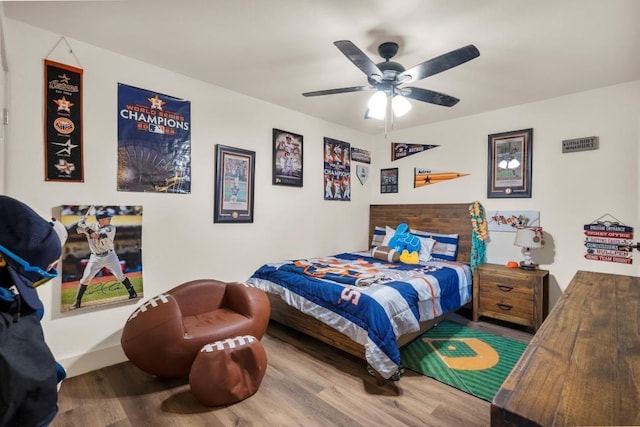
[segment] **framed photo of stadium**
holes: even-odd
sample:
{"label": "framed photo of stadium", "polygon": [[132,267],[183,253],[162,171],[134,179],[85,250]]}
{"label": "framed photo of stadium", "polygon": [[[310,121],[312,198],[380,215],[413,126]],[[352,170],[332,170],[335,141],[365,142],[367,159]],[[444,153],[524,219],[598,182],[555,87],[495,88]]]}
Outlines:
{"label": "framed photo of stadium", "polygon": [[290,132],[277,129],[273,129],[273,164],[272,185],[303,187],[303,136]]}
{"label": "framed photo of stadium", "polygon": [[532,198],[531,186],[532,174],[532,140],[533,128],[488,135],[488,171],[487,198]]}
{"label": "framed photo of stadium", "polygon": [[216,149],[216,173],[214,205],[214,223],[252,223],[254,214],[255,156],[255,152],[217,144]]}

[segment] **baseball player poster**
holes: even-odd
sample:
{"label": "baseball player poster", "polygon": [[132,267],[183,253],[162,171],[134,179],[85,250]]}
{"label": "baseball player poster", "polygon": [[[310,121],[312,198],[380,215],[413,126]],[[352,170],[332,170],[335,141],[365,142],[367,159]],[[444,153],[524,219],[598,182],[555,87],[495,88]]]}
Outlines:
{"label": "baseball player poster", "polygon": [[180,194],[189,194],[191,185],[190,101],[118,83],[118,162],[117,191],[175,193]]}
{"label": "baseball player poster", "polygon": [[68,239],[63,249],[60,271],[62,280],[60,294],[61,312],[91,308],[134,300],[143,297],[142,241],[142,206],[78,205],[63,205],[58,208],[55,215],[67,229]]}
{"label": "baseball player poster", "polygon": [[324,137],[324,200],[332,200],[351,201],[351,174],[350,165],[351,159],[350,144],[346,142]]}

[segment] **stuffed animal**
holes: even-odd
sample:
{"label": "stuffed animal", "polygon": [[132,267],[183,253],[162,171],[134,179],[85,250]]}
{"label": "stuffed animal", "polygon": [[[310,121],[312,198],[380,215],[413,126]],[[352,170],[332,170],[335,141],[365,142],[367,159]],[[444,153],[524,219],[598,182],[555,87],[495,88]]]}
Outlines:
{"label": "stuffed animal", "polygon": [[400,262],[407,264],[418,264],[419,262],[419,254],[417,251],[409,252],[408,250],[404,249],[401,254],[400,257]]}
{"label": "stuffed animal", "polygon": [[418,264],[419,262],[420,239],[409,232],[409,228],[407,224],[401,223],[396,229],[394,236],[389,241],[388,246],[400,253],[400,261],[404,263],[413,264]]}
{"label": "stuffed animal", "polygon": [[375,246],[371,251],[371,256],[376,259],[389,262],[400,262],[400,253],[393,249],[387,246]]}

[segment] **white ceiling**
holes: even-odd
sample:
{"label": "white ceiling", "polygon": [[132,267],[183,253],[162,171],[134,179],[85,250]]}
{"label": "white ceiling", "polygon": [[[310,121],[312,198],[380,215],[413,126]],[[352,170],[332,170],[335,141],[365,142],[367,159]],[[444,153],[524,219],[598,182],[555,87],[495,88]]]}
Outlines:
{"label": "white ceiling", "polygon": [[400,50],[394,60],[407,68],[468,44],[477,45],[480,57],[454,68],[412,84],[461,98],[461,102],[450,108],[412,101],[413,109],[407,116],[395,120],[395,129],[411,127],[640,79],[640,0],[219,0],[117,0],[113,1],[3,1],[5,17],[38,27],[284,107],[368,133],[381,133],[385,128],[380,122],[363,118],[370,91],[303,98],[302,92],[365,85],[367,77],[332,44],[337,40],[350,40],[377,62],[382,60],[377,53],[377,46],[384,41],[399,42]]}

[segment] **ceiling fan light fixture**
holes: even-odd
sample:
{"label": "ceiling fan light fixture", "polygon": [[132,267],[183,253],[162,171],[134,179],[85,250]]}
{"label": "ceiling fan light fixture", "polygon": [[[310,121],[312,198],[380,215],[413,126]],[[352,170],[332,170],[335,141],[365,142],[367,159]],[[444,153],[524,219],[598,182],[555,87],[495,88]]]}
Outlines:
{"label": "ceiling fan light fixture", "polygon": [[396,117],[401,117],[411,110],[412,107],[410,102],[403,96],[399,95],[395,95],[392,99],[392,106],[393,112]]}
{"label": "ceiling fan light fixture", "polygon": [[368,103],[368,109],[364,116],[367,118],[371,118],[379,120],[383,120],[385,118],[387,105],[387,98],[386,94],[382,91],[377,91],[370,99]]}

